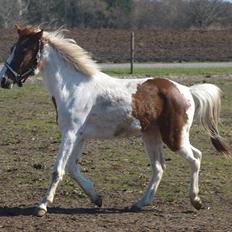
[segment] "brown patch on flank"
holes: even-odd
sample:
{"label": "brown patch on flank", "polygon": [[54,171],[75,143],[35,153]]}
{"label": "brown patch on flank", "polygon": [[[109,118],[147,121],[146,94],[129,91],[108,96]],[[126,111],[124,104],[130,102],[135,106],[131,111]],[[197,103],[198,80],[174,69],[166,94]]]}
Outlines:
{"label": "brown patch on flank", "polygon": [[175,85],[170,81],[166,79],[158,78],[148,80],[143,83],[138,85],[137,91],[133,96],[133,116],[139,120],[141,124],[143,132],[149,131],[153,128],[158,126],[164,143],[168,145],[171,150],[175,151],[180,149],[181,137],[182,128],[186,123],[188,119],[186,112],[188,105],[186,101]]}
{"label": "brown patch on flank", "polygon": [[52,101],[55,108],[56,114],[56,123],[58,126],[58,114],[56,101],[55,97],[52,96]]}

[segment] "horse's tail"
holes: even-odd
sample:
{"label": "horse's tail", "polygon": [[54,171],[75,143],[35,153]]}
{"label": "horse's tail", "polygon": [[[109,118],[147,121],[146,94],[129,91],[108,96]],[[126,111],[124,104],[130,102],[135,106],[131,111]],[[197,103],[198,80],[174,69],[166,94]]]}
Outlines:
{"label": "horse's tail", "polygon": [[227,155],[231,155],[231,150],[220,135],[218,129],[218,125],[220,113],[221,105],[221,90],[216,86],[212,84],[198,84],[190,87],[190,90],[193,96],[196,105],[195,116],[194,116],[200,123],[209,135],[211,139],[212,144],[213,144],[217,151],[221,152]]}

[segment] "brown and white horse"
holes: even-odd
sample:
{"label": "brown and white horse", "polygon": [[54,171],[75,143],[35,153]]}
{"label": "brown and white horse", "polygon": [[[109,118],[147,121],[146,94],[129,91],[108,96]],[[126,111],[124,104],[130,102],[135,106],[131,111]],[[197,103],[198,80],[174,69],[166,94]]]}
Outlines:
{"label": "brown and white horse", "polygon": [[147,152],[151,160],[152,174],[150,182],[142,197],[133,205],[131,209],[140,209],[146,205],[151,204],[155,193],[161,180],[165,166],[163,151],[163,144],[167,145],[171,150],[176,152],[189,162],[191,179],[190,190],[190,199],[192,204],[196,209],[200,209],[202,204],[199,195],[198,179],[202,154],[198,149],[192,146],[189,140],[189,133],[194,117],[198,119],[210,137],[213,144],[218,151],[230,155],[229,149],[220,137],[217,127],[220,109],[220,89],[213,84],[201,84],[188,87],[164,78],[128,79],[121,79],[113,78],[101,72],[85,51],[76,44],[73,40],[65,38],[60,31],[48,32],[29,26],[23,28],[16,26],[19,37],[11,52],[0,74],[2,88],[11,88],[15,82],[21,87],[26,79],[37,71],[42,71],[44,82],[52,98],[57,110],[57,122],[62,135],[62,140],[55,164],[53,168],[47,192],[38,206],[37,215],[42,217],[47,211],[47,204],[53,202],[56,189],[66,170],[70,172],[72,176],[94,203],[100,207],[102,203],[101,197],[95,192],[93,183],[81,175],[78,162],[81,158],[83,143],[90,138],[112,138],[122,136],[141,135]]}

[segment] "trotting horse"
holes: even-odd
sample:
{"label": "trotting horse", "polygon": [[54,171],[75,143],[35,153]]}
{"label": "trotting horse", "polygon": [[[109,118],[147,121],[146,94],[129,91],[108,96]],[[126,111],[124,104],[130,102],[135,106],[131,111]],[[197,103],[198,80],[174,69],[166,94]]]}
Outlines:
{"label": "trotting horse", "polygon": [[10,88],[16,83],[21,87],[28,77],[39,71],[43,72],[44,82],[53,100],[57,114],[57,123],[62,135],[62,142],[51,175],[47,191],[39,204],[36,212],[37,216],[43,216],[47,211],[48,203],[52,203],[58,184],[64,175],[66,169],[89,197],[99,208],[102,204],[102,199],[95,191],[93,183],[81,175],[78,162],[81,158],[83,145],[86,139],[93,138],[112,138],[122,136],[141,135],[147,152],[151,160],[152,174],[150,182],[142,197],[131,208],[135,210],[152,203],[153,197],[161,180],[165,166],[163,151],[163,144],[167,145],[171,150],[176,152],[189,162],[191,179],[190,190],[190,199],[192,204],[196,209],[200,209],[202,205],[199,195],[198,179],[202,154],[199,150],[191,145],[189,138],[189,133],[194,117],[198,119],[210,137],[215,148],[220,152],[230,154],[229,148],[223,141],[219,134],[217,127],[220,109],[220,91],[217,86],[210,84],[199,84],[188,87],[164,78],[128,79],[121,79],[113,78],[101,72],[85,51],[72,40],[64,37],[62,31],[48,32],[30,26],[24,27],[16,26],[19,37],[3,67],[0,74],[2,88]]}

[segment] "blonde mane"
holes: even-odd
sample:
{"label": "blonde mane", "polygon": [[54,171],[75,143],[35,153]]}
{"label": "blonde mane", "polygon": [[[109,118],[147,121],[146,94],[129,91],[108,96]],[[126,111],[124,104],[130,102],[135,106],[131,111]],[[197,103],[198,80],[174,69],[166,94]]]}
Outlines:
{"label": "blonde mane", "polygon": [[98,73],[100,71],[98,66],[97,65],[91,58],[87,52],[82,48],[76,44],[76,43],[73,39],[65,38],[64,37],[63,30],[58,30],[54,32],[44,32],[44,37],[45,41],[59,53],[65,61],[72,65],[77,71],[79,71],[89,77],[91,77]]}

